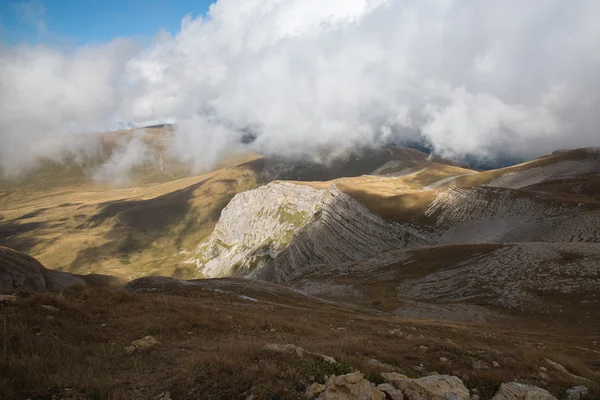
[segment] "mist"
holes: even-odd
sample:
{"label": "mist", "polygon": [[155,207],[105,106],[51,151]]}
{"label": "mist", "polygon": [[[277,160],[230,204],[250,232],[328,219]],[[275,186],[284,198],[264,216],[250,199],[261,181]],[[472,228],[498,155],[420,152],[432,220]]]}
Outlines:
{"label": "mist", "polygon": [[[150,44],[141,45],[128,38],[117,38],[109,43],[79,47],[24,45],[0,48],[0,163],[6,175],[31,167],[39,156],[52,157],[65,150],[94,151],[94,141],[84,133],[114,130],[123,123],[137,125],[145,121],[175,121],[178,128],[167,153],[194,164],[196,171],[208,168],[249,130],[257,137],[250,148],[265,154],[293,157],[309,155],[323,148],[342,150],[408,140],[425,142],[437,155],[459,158],[469,155],[490,159],[501,154],[530,159],[557,149],[598,145],[600,98],[600,3],[592,0],[569,2],[558,0],[507,1],[411,0],[349,0],[342,3],[331,0],[218,0],[206,16],[186,16],[177,35],[159,31]],[[122,144],[121,148],[95,175],[101,182],[153,157],[135,139]]]}

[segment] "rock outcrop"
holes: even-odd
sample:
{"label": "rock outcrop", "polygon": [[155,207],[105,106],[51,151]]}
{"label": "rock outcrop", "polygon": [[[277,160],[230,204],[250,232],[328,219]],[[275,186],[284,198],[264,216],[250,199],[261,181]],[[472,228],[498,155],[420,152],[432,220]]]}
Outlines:
{"label": "rock outcrop", "polygon": [[539,242],[600,242],[600,235],[597,228],[600,224],[600,213],[597,206],[565,200],[558,201],[555,197],[547,194],[492,187],[477,187],[467,188],[451,185],[447,188],[436,193],[436,197],[425,214],[436,219],[435,228],[438,243],[444,244],[467,243]]}
{"label": "rock outcrop", "polygon": [[492,399],[493,400],[557,400],[556,397],[552,396],[548,391],[534,386],[513,382],[501,384],[499,389]]}
{"label": "rock outcrop", "polygon": [[118,281],[116,278],[102,275],[78,275],[47,269],[36,259],[23,253],[4,247],[0,246],[0,293],[28,292],[45,291],[58,291],[66,289],[77,284],[86,286],[90,284],[100,286],[107,286]]}
{"label": "rock outcrop", "polygon": [[318,400],[386,400],[386,395],[373,384],[364,378],[363,374],[357,371],[352,373],[338,376],[332,375],[327,381],[325,385],[311,385],[307,390],[307,397],[312,400],[318,394]]}
{"label": "rock outcrop", "polygon": [[470,393],[463,383],[458,377],[446,375],[436,375],[428,376],[416,379],[411,379],[404,375],[391,372],[393,373],[382,373],[381,375],[386,382],[402,392],[406,400],[446,400],[450,399],[457,400],[470,400]]}
{"label": "rock outcrop", "polygon": [[330,264],[364,259],[390,250],[408,248],[432,243],[431,239],[418,229],[407,224],[400,224],[387,221],[375,215],[359,203],[334,187],[322,191],[305,186],[286,183],[272,183],[266,186],[237,195],[223,211],[215,230],[208,240],[199,246],[196,261],[202,274],[208,277],[237,275],[279,282],[285,281],[294,272],[314,264]]}

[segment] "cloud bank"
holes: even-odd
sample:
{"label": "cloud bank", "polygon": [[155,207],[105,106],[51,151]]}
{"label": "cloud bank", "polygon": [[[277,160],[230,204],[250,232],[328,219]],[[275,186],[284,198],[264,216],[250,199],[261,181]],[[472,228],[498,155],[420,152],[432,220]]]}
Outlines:
{"label": "cloud bank", "polygon": [[[395,141],[423,139],[440,155],[458,157],[469,153],[490,158],[502,153],[531,158],[556,149],[598,145],[600,98],[600,3],[593,0],[470,1],[458,0],[347,0],[342,4],[336,0],[220,0],[211,6],[207,17],[185,17],[177,34],[158,33],[150,45],[141,47],[122,37],[106,44],[74,48],[39,46],[0,47],[0,163],[6,170],[19,169],[37,155],[49,155],[82,140],[81,132],[114,129],[119,121],[175,120],[180,126],[170,151],[202,168],[209,166],[220,153],[249,131],[257,136],[253,145],[261,152],[295,156],[326,147],[339,149]],[[128,166],[134,156],[145,151],[125,150]],[[110,168],[117,168],[122,161],[112,160]]]}

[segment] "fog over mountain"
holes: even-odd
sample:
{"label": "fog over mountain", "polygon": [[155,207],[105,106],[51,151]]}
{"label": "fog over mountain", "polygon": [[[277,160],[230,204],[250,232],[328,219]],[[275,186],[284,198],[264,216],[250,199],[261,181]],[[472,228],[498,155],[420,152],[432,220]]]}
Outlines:
{"label": "fog over mountain", "polygon": [[[438,155],[459,157],[469,154],[489,158],[501,153],[530,158],[556,149],[597,145],[600,102],[600,3],[590,0],[567,2],[556,0],[510,1],[410,0],[349,0],[342,3],[331,0],[218,0],[206,16],[186,15],[177,34],[159,32],[150,43],[140,44],[129,38],[117,38],[108,43],[78,47],[59,45],[0,46],[0,164],[9,175],[29,166],[37,155],[53,156],[66,148],[94,151],[94,144],[80,133],[116,129],[120,123],[140,124],[146,121],[177,122],[178,128],[170,151],[179,157],[193,160],[199,169],[211,166],[220,152],[249,132],[257,136],[252,146],[265,154],[292,155],[309,154],[317,148],[351,149],[356,146],[407,140],[424,140]],[[148,156],[144,150],[127,149],[125,162],[113,159],[109,168],[132,165],[136,155]],[[41,21],[31,21],[47,29]]]}

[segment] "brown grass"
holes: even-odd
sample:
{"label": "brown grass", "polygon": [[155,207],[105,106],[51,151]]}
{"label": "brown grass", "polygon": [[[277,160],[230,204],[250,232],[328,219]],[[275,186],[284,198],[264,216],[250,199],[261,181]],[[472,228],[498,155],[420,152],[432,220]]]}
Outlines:
{"label": "brown grass", "polygon": [[[210,288],[148,293],[132,293],[124,291],[74,288],[63,294],[43,293],[22,296],[17,304],[0,306],[0,393],[6,398],[56,398],[125,399],[150,399],[167,390],[177,399],[220,399],[243,398],[252,393],[258,399],[278,398],[287,399],[303,398],[303,390],[312,380],[323,381],[323,375],[345,373],[354,368],[361,370],[373,381],[380,381],[380,368],[368,364],[374,358],[412,376],[420,376],[432,372],[455,374],[462,378],[468,387],[477,387],[485,398],[490,398],[501,382],[517,380],[538,385],[544,384],[538,373],[544,358],[549,357],[576,373],[596,380],[600,375],[590,370],[598,354],[577,349],[574,344],[588,349],[594,334],[574,336],[565,333],[540,331],[531,326],[522,325],[517,336],[514,323],[501,326],[409,320],[383,315],[379,316],[306,298],[293,292],[272,291],[273,284],[262,290],[254,284],[248,286],[241,280],[220,280],[218,287],[232,281],[234,293],[213,292]],[[332,366],[313,356],[301,357],[264,350],[267,343],[292,344],[336,358],[341,365]],[[147,335],[154,335],[163,345],[154,351],[130,356],[122,350],[126,344]],[[548,368],[551,379],[546,388],[557,395],[579,382]],[[41,308],[42,303],[60,308],[59,313],[51,313]],[[473,361],[483,361],[489,368],[478,370],[473,368]],[[260,302],[239,299],[237,292],[254,297]],[[600,393],[595,384],[585,384],[592,389],[591,398]],[[500,362],[501,368],[491,367],[493,361]],[[449,358],[449,365],[440,361],[440,357]]]}

